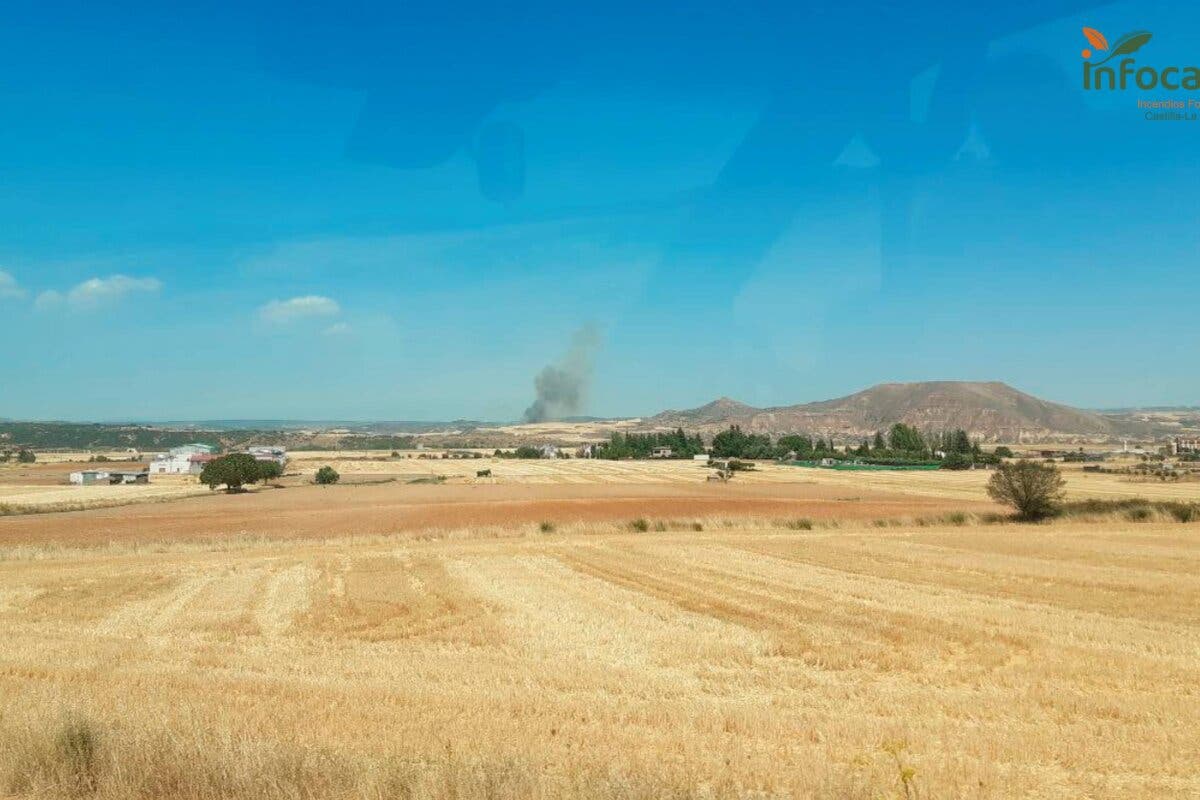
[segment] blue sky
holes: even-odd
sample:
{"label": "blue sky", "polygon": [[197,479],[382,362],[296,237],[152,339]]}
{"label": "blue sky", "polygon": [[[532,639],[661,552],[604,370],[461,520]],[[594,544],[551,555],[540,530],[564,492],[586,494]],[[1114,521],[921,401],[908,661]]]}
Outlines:
{"label": "blue sky", "polygon": [[1200,94],[1081,89],[1082,25],[1100,28],[1111,41],[1130,29],[1153,31],[1138,64],[1200,64],[1200,11],[1194,3],[1019,0],[985,12],[963,3],[841,2],[819,11],[781,3],[553,4],[274,4],[15,3],[0,30],[0,316],[0,417],[82,419],[516,419],[531,400],[536,372],[562,357],[577,329],[593,322],[601,332],[585,413],[614,417],[696,405],[725,394],[759,406],[825,399],[888,380],[998,380],[1073,405],[1200,404],[1195,300],[1200,294],[1199,122],[1147,122],[1135,101]]}

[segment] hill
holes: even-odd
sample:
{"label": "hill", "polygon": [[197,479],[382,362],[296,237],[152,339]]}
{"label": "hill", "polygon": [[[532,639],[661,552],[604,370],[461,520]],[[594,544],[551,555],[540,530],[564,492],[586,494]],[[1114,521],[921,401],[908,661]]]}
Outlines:
{"label": "hill", "polygon": [[711,432],[735,423],[750,431],[775,434],[801,431],[846,439],[861,438],[901,421],[923,430],[963,429],[987,441],[1011,441],[1074,438],[1099,438],[1150,433],[1143,427],[1097,413],[1043,400],[1000,382],[935,381],[931,382],[880,384],[848,396],[819,402],[768,408],[756,408],[724,398],[692,410],[663,412],[644,421],[646,428],[682,428]]}

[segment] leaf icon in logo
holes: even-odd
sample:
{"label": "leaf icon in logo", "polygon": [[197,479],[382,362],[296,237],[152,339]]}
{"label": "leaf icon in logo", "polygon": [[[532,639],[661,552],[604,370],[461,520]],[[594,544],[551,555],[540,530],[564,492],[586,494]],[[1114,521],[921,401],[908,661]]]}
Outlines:
{"label": "leaf icon in logo", "polygon": [[1113,50],[1112,56],[1132,54],[1148,42],[1152,37],[1151,32],[1141,31],[1135,31],[1124,35],[1117,42]]}
{"label": "leaf icon in logo", "polygon": [[1108,49],[1108,42],[1101,32],[1093,28],[1087,27],[1082,28],[1083,33],[1093,47],[1099,50],[1104,50]]}

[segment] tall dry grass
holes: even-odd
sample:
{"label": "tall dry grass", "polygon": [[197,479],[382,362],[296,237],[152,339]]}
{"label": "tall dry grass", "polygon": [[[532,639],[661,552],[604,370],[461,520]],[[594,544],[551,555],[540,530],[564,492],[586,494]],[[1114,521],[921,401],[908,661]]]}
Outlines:
{"label": "tall dry grass", "polygon": [[[764,793],[747,789],[735,776],[702,783],[664,776],[649,768],[631,774],[599,763],[565,763],[547,768],[513,758],[479,757],[466,742],[460,751],[450,744],[433,754],[397,751],[376,755],[235,736],[198,727],[167,728],[129,718],[119,726],[106,726],[75,712],[56,717],[0,720],[0,792],[17,797],[112,800],[286,800],[332,798],[351,800],[467,800],[475,797],[490,800],[721,800],[748,797],[792,797],[790,790]],[[839,776],[830,775],[812,785],[806,796],[844,800],[904,797],[920,785],[915,769],[908,765],[905,743],[881,742],[878,754]]]}

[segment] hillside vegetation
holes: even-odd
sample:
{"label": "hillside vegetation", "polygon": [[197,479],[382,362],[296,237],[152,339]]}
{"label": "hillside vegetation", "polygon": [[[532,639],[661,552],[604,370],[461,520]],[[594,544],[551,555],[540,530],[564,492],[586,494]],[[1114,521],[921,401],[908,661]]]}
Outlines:
{"label": "hillside vegetation", "polygon": [[824,401],[759,409],[724,398],[696,409],[664,412],[644,421],[648,427],[680,427],[711,432],[735,423],[750,432],[781,433],[798,431],[859,438],[901,422],[925,430],[963,430],[989,441],[1013,441],[1063,436],[1104,437],[1124,434],[1149,434],[1154,426],[1127,418],[1117,418],[1046,401],[997,382],[937,381],[933,382],[881,384],[848,396]]}

